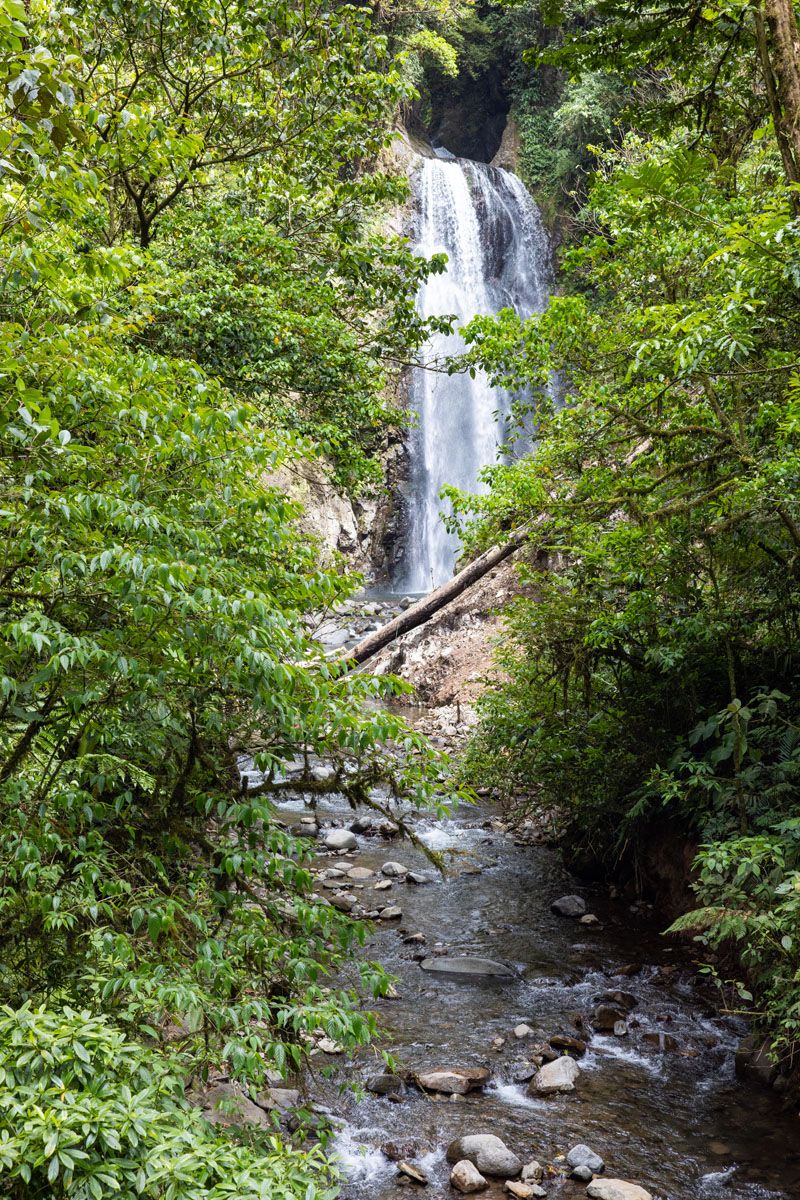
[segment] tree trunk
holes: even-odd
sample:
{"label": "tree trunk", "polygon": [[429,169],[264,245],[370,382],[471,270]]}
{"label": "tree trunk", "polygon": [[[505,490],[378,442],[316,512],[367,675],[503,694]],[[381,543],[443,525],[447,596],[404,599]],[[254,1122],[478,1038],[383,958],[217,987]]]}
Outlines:
{"label": "tree trunk", "polygon": [[344,655],[348,660],[361,664],[398,637],[426,622],[438,611],[460,595],[516,550],[530,538],[534,527],[539,525],[538,519],[533,525],[527,524],[516,531],[508,542],[486,551],[452,578],[434,590],[380,629],[370,634]]}
{"label": "tree trunk", "polygon": [[[770,61],[781,109],[779,127],[776,132],[780,142],[789,181],[793,183],[800,181],[800,34],[792,0],[764,0],[764,11],[770,37]],[[786,148],[790,151],[791,165],[787,166]],[[768,96],[770,86],[767,81]]]}

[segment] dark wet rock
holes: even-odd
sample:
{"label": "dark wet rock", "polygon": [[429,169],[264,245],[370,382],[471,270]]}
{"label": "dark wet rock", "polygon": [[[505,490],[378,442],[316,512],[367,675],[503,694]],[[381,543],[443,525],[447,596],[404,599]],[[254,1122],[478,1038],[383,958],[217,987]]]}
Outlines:
{"label": "dark wet rock", "polygon": [[754,1082],[766,1087],[773,1086],[779,1071],[778,1065],[770,1058],[770,1044],[768,1040],[761,1040],[750,1035],[742,1040],[737,1048],[735,1058],[735,1069],[737,1077]]}
{"label": "dark wet rock", "polygon": [[555,1034],[549,1040],[549,1045],[554,1049],[560,1051],[565,1051],[576,1056],[582,1056],[586,1053],[587,1045],[585,1041],[565,1034]]}
{"label": "dark wet rock", "polygon": [[412,934],[408,935],[403,938],[403,942],[406,944],[424,944],[427,940],[425,935],[421,932],[417,932]]}
{"label": "dark wet rock", "polygon": [[323,839],[324,845],[329,849],[339,851],[345,851],[357,848],[357,840],[354,834],[350,830],[340,829],[333,829],[325,833]]}
{"label": "dark wet rock", "polygon": [[398,1075],[387,1073],[370,1076],[366,1081],[365,1086],[367,1091],[379,1096],[400,1095],[405,1091],[403,1081]]}
{"label": "dark wet rock", "polygon": [[603,1171],[605,1165],[603,1159],[587,1145],[581,1143],[573,1147],[568,1153],[566,1157],[567,1164],[573,1171],[580,1167],[585,1167],[592,1173],[598,1173]]}
{"label": "dark wet rock", "polygon": [[528,1091],[530,1095],[544,1095],[570,1092],[575,1090],[575,1082],[580,1074],[580,1069],[574,1059],[567,1056],[563,1056],[550,1063],[545,1064],[539,1071],[529,1085]]}
{"label": "dark wet rock", "polygon": [[638,1006],[638,999],[633,993],[623,990],[618,989],[614,990],[609,990],[599,994],[594,997],[594,1004],[606,1004],[618,1006],[630,1011]]}
{"label": "dark wet rock", "polygon": [[568,895],[560,898],[552,902],[550,906],[552,912],[557,915],[572,919],[577,919],[586,914],[586,902],[582,897],[574,895]]}
{"label": "dark wet rock", "polygon": [[619,976],[629,977],[638,974],[642,971],[642,964],[638,963],[631,963],[629,964],[625,964],[617,968],[612,973]]}
{"label": "dark wet rock", "polygon": [[589,1184],[586,1195],[593,1200],[652,1200],[652,1195],[639,1185],[616,1179],[608,1179],[600,1180],[596,1179]]}
{"label": "dark wet rock", "polygon": [[351,894],[347,893],[339,893],[330,897],[330,903],[339,910],[347,913],[351,912],[357,904],[357,898]]}
{"label": "dark wet rock", "polygon": [[404,1160],[398,1162],[398,1171],[403,1175],[420,1185],[427,1185],[429,1181],[428,1177],[419,1168]]}
{"label": "dark wet rock", "polygon": [[505,1144],[500,1138],[492,1134],[474,1134],[464,1136],[453,1141],[447,1149],[447,1162],[457,1163],[464,1159],[468,1160],[484,1175],[506,1178],[514,1178],[521,1174],[523,1163]]}
{"label": "dark wet rock", "polygon": [[438,1067],[429,1071],[420,1073],[416,1077],[417,1081],[422,1088],[428,1091],[440,1092],[451,1095],[464,1095],[471,1091],[483,1088],[492,1076],[489,1068],[460,1068]]}
{"label": "dark wet rock", "polygon": [[421,965],[422,969],[428,972],[463,980],[493,979],[514,979],[518,977],[516,970],[507,964],[486,959],[467,957],[436,957],[424,959]]}
{"label": "dark wet rock", "polygon": [[647,1043],[656,1047],[661,1052],[679,1050],[679,1041],[673,1036],[663,1032],[649,1031],[642,1034],[642,1039]]}
{"label": "dark wet rock", "polygon": [[600,1004],[593,1011],[591,1015],[591,1023],[595,1030],[602,1032],[612,1032],[617,1024],[626,1021],[628,1010],[619,1006],[604,1004]]}
{"label": "dark wet rock", "polygon": [[464,1159],[454,1165],[450,1175],[450,1182],[452,1187],[459,1192],[467,1195],[485,1191],[489,1186],[487,1180],[480,1173],[473,1163],[468,1160]]}

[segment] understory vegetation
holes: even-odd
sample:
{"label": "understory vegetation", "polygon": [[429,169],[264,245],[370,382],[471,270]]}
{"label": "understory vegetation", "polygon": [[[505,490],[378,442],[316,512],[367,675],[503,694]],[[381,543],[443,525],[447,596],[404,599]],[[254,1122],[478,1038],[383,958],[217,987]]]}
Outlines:
{"label": "understory vegetation", "polygon": [[702,843],[697,863],[697,909],[676,922],[718,953],[720,980],[733,1007],[749,1008],[781,1057],[795,1048],[800,1030],[800,417],[800,45],[792,3],[731,1],[707,5],[599,3],[585,6],[585,28],[565,27],[544,55],[585,88],[602,72],[628,100],[615,135],[601,152],[570,243],[562,249],[562,290],[543,315],[522,322],[511,312],[471,323],[467,363],[485,366],[499,384],[537,395],[538,446],[533,454],[489,470],[489,496],[464,506],[472,547],[482,547],[535,520],[534,543],[548,550],[551,573],[528,572],[532,594],[514,603],[499,661],[506,678],[487,694],[467,770],[509,796],[527,795],[530,807],[560,813],[571,834],[596,860],[633,864],[664,819],[682,836]]}
{"label": "understory vegetation", "polygon": [[[297,532],[298,509],[274,482],[275,472],[314,454],[336,482],[355,493],[377,480],[376,450],[404,416],[387,401],[389,381],[425,337],[413,300],[429,265],[415,261],[402,241],[382,232],[383,213],[406,196],[407,183],[379,169],[395,115],[409,93],[406,67],[357,7],[270,0],[252,7],[231,0],[87,0],[71,6],[4,0],[0,4],[0,326],[0,527],[0,1193],[12,1197],[320,1197],[333,1194],[334,1174],[322,1147],[292,1147],[276,1130],[231,1138],[187,1103],[184,1090],[219,1070],[249,1090],[300,1065],[316,1034],[351,1047],[368,1040],[373,1024],[362,1002],[387,986],[379,969],[364,963],[358,992],[335,987],[330,977],[362,936],[356,924],[313,894],[309,847],[276,822],[271,799],[286,786],[283,764],[321,757],[334,768],[327,787],[364,800],[378,781],[413,804],[433,800],[433,761],[422,740],[375,702],[395,685],[345,673],[310,637],[311,621],[349,595],[356,583]],[[243,755],[253,755],[249,790],[239,780]]]}

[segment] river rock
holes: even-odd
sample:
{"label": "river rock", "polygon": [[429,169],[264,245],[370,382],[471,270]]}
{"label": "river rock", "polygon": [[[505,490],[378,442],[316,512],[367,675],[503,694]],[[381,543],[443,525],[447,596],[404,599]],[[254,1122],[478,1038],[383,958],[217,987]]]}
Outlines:
{"label": "river rock", "polygon": [[515,1083],[527,1083],[534,1077],[542,1065],[542,1059],[537,1060],[535,1059],[531,1061],[517,1062],[513,1064],[510,1069],[511,1080]]}
{"label": "river rock", "polygon": [[568,895],[560,898],[552,902],[550,906],[552,912],[557,915],[573,919],[577,919],[586,914],[586,902],[582,897],[574,895]]}
{"label": "river rock", "polygon": [[222,1082],[212,1086],[202,1094],[202,1105],[205,1118],[212,1124],[225,1126],[252,1125],[266,1129],[271,1127],[271,1120],[265,1109],[254,1103],[242,1090],[238,1084]]}
{"label": "river rock", "polygon": [[350,893],[338,893],[330,898],[330,903],[339,910],[347,913],[351,912],[357,903],[357,898]]}
{"label": "river rock", "polygon": [[420,1073],[416,1076],[418,1084],[425,1090],[451,1094],[464,1095],[471,1091],[484,1087],[491,1077],[491,1071],[486,1068],[451,1068],[439,1067],[427,1072]]}
{"label": "river rock", "polygon": [[461,979],[517,979],[517,972],[507,964],[485,959],[468,957],[432,957],[422,961],[421,966],[424,971]]}
{"label": "river rock", "polygon": [[522,1182],[509,1180],[504,1184],[505,1191],[518,1200],[534,1200],[534,1197],[546,1195],[543,1189],[539,1188],[537,1184],[529,1184]]}
{"label": "river rock", "polygon": [[350,880],[357,881],[363,881],[370,880],[374,877],[374,873],[368,868],[357,866],[348,869],[347,876]]}
{"label": "river rock", "polygon": [[575,1061],[567,1056],[563,1056],[550,1063],[545,1064],[537,1073],[530,1085],[528,1090],[531,1095],[543,1095],[575,1091],[575,1082],[580,1074],[580,1069]]}
{"label": "river rock", "polygon": [[619,989],[606,991],[595,996],[593,1002],[596,1004],[606,1004],[618,1006],[630,1011],[638,1006],[638,999],[633,993]]}
{"label": "river rock", "polygon": [[385,879],[375,884],[373,888],[374,891],[381,891],[391,889],[393,885],[391,880]]}
{"label": "river rock", "polygon": [[408,873],[408,868],[399,862],[390,861],[383,864],[381,868],[381,873],[385,876],[392,878],[400,878],[405,877]]}
{"label": "river rock", "polygon": [[524,1165],[522,1170],[521,1177],[522,1181],[529,1184],[535,1184],[540,1182],[543,1178],[544,1174],[544,1170],[540,1163],[534,1160]]}
{"label": "river rock", "polygon": [[579,918],[579,923],[585,926],[594,926],[600,924],[599,918],[594,913],[587,913]]}
{"label": "river rock", "polygon": [[592,1174],[604,1171],[604,1160],[586,1144],[577,1144],[567,1153],[566,1160],[569,1167],[573,1169],[586,1166]]}
{"label": "river rock", "polygon": [[625,1020],[618,1020],[613,1027],[613,1035],[619,1038],[627,1036],[629,1032],[628,1025]]}
{"label": "river rock", "polygon": [[463,1194],[472,1194],[487,1190],[488,1182],[480,1173],[471,1161],[464,1159],[455,1164],[450,1175],[450,1182],[452,1187]]}
{"label": "river rock", "polygon": [[588,1186],[586,1194],[594,1200],[652,1200],[652,1195],[639,1185],[616,1179],[593,1180]]}
{"label": "river rock", "polygon": [[404,1085],[403,1081],[399,1076],[388,1073],[376,1075],[368,1077],[365,1083],[366,1090],[376,1095],[382,1096],[393,1095],[401,1095],[404,1091]]}
{"label": "river rock", "polygon": [[418,1184],[427,1185],[429,1181],[426,1175],[417,1167],[405,1161],[400,1161],[397,1168],[399,1172]]}
{"label": "river rock", "polygon": [[348,830],[342,829],[334,829],[327,832],[324,836],[323,843],[329,849],[339,851],[345,851],[357,848],[357,840],[354,834]]}
{"label": "river rock", "polygon": [[578,1182],[588,1183],[593,1179],[594,1173],[587,1165],[579,1165],[570,1171],[570,1177]]}
{"label": "river rock", "polygon": [[534,1035],[534,1030],[528,1025],[524,1023],[516,1025],[513,1031],[516,1038],[521,1040]]}
{"label": "river rock", "polygon": [[409,871],[405,878],[407,882],[420,886],[432,882],[432,877],[429,875],[421,872],[413,871]]}
{"label": "river rock", "polygon": [[287,1110],[293,1108],[299,1107],[301,1099],[299,1090],[290,1088],[272,1087],[258,1095],[258,1102],[260,1106],[269,1109]]}
{"label": "river rock", "polygon": [[577,1056],[581,1056],[585,1054],[587,1049],[587,1045],[585,1041],[569,1035],[559,1034],[555,1034],[549,1040],[549,1045],[556,1050],[561,1051],[567,1051]]}
{"label": "river rock", "polygon": [[464,1159],[468,1160],[483,1174],[496,1177],[513,1178],[520,1174],[523,1166],[521,1160],[494,1134],[475,1134],[464,1136],[452,1142],[447,1149],[447,1162],[457,1163]]}
{"label": "river rock", "polygon": [[390,906],[383,909],[379,912],[379,920],[394,920],[401,919],[403,914],[401,908],[397,906]]}
{"label": "river rock", "polygon": [[617,1024],[621,1022],[625,1023],[629,1010],[609,1004],[600,1004],[593,1011],[591,1015],[591,1023],[595,1030],[602,1032],[613,1032]]}

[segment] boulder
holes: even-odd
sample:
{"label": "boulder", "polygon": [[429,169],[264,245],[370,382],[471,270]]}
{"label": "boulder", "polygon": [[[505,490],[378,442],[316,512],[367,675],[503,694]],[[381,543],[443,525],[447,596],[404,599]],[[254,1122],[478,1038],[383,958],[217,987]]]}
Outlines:
{"label": "boulder", "polygon": [[578,1144],[569,1151],[566,1157],[567,1165],[574,1170],[580,1167],[587,1167],[591,1173],[598,1173],[604,1170],[604,1163],[601,1157],[597,1154],[586,1144]]}
{"label": "boulder", "polygon": [[576,920],[585,915],[587,910],[585,901],[582,897],[574,895],[569,895],[560,898],[552,902],[550,906],[552,912],[557,915]]}
{"label": "boulder", "polygon": [[215,1125],[229,1126],[234,1125],[252,1125],[266,1129],[271,1127],[271,1120],[265,1109],[254,1103],[242,1090],[237,1083],[222,1082],[211,1086],[202,1094],[201,1101],[204,1115],[209,1122]]}
{"label": "boulder", "polygon": [[390,861],[383,864],[381,868],[381,873],[385,876],[392,878],[400,878],[405,877],[408,873],[408,868],[399,862]]}
{"label": "boulder", "polygon": [[473,1194],[486,1190],[488,1183],[471,1161],[465,1159],[456,1163],[451,1171],[450,1178],[451,1186],[462,1194]]}
{"label": "boulder", "polygon": [[472,1163],[482,1174],[507,1179],[519,1176],[523,1165],[521,1161],[495,1134],[472,1134],[457,1139],[447,1148],[447,1162],[457,1163],[465,1159]]}
{"label": "boulder", "polygon": [[587,1196],[595,1200],[652,1200],[652,1195],[639,1185],[616,1179],[592,1180],[587,1189]]}
{"label": "boulder", "polygon": [[329,831],[324,835],[323,844],[329,849],[339,851],[345,851],[357,848],[357,840],[355,835],[347,829],[334,829]]}
{"label": "boulder", "polygon": [[575,1083],[580,1073],[580,1069],[575,1061],[567,1056],[563,1056],[543,1066],[534,1077],[528,1089],[530,1095],[543,1095],[575,1091]]}
{"label": "boulder", "polygon": [[507,964],[485,959],[468,957],[432,957],[422,961],[421,966],[424,971],[460,979],[514,979],[518,977],[517,972]]}
{"label": "boulder", "polygon": [[483,1088],[492,1076],[490,1070],[486,1068],[453,1068],[439,1067],[427,1072],[420,1073],[416,1076],[418,1084],[425,1090],[451,1094],[464,1095],[473,1090]]}
{"label": "boulder", "polygon": [[260,1106],[269,1109],[285,1110],[301,1106],[301,1099],[299,1090],[290,1088],[271,1087],[257,1097]]}

